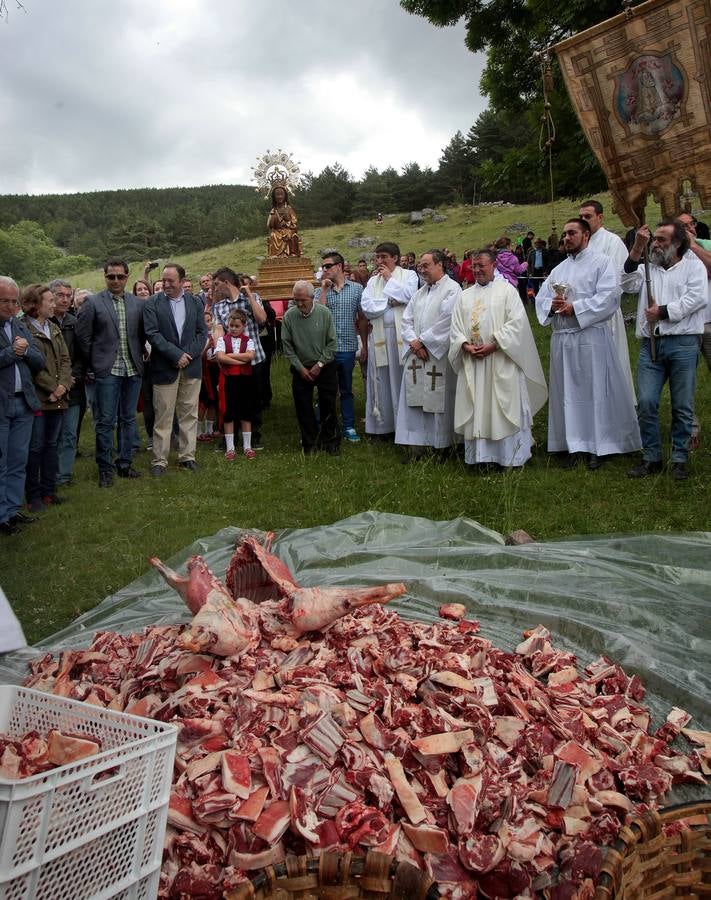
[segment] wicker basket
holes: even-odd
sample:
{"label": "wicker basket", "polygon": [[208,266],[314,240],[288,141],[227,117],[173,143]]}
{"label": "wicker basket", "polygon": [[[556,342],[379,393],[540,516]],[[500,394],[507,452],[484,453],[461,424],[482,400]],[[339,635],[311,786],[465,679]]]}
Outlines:
{"label": "wicker basket", "polygon": [[285,863],[263,869],[250,881],[225,895],[226,900],[262,900],[267,897],[279,900],[306,900],[310,898],[323,898],[327,900],[349,900],[354,897],[370,900],[436,900],[439,895],[436,887],[428,875],[409,863],[394,861],[393,857],[370,850],[365,857],[355,856],[350,853],[324,853],[317,859],[306,857],[288,857]]}
{"label": "wicker basket", "polygon": [[[676,805],[661,811],[652,811],[636,819],[620,831],[617,841],[608,849],[595,893],[595,900],[664,900],[676,897],[696,898],[711,897],[711,799],[700,802]],[[663,825],[686,819],[690,828],[665,836]]]}

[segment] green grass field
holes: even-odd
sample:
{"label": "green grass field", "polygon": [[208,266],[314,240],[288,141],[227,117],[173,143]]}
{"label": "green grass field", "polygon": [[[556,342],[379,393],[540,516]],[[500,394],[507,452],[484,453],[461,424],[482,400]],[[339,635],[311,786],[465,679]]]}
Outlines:
{"label": "green grass field", "polygon": [[[522,470],[498,475],[472,475],[459,460],[403,465],[399,448],[380,443],[343,444],[341,456],[302,456],[292,403],[288,367],[281,357],[273,365],[274,400],[263,429],[265,447],[251,463],[241,457],[229,464],[210,444],[198,444],[199,472],[193,475],[172,467],[163,479],[149,477],[150,453],[140,452],[134,464],[145,473],[140,481],[117,480],[112,490],[98,489],[93,452],[93,428],[89,417],[84,424],[74,484],[62,492],[67,504],[52,508],[19,535],[3,538],[0,581],[32,642],[53,633],[146,570],[149,555],[168,557],[196,539],[228,525],[272,529],[308,527],[334,522],[367,509],[445,520],[465,515],[502,534],[520,527],[541,540],[581,535],[661,531],[676,532],[709,530],[709,478],[711,474],[711,375],[701,366],[696,407],[702,423],[702,448],[692,456],[692,476],[686,483],[675,484],[665,475],[634,483],[625,477],[630,458],[613,458],[597,472],[561,470],[546,452],[547,409],[540,411],[533,426],[537,445],[533,460]],[[546,236],[551,226],[546,207],[449,210],[447,223],[412,229],[397,217],[378,227],[364,223],[304,233],[305,250],[314,260],[320,247],[343,247],[347,238],[359,233],[398,241],[404,251],[446,245],[458,251],[487,242],[516,221]],[[223,263],[248,271],[256,269],[256,257],[265,244],[254,240],[180,258],[192,276]],[[534,321],[534,333],[547,372],[549,333]],[[75,286],[102,287],[100,272],[73,277]],[[364,386],[356,371],[355,384],[358,419],[364,415]],[[559,202],[558,226],[578,205]],[[637,360],[637,341],[629,330],[632,362]],[[666,398],[662,413],[668,438],[669,406]]]}
{"label": "green grass field", "polygon": [[[309,527],[330,523],[368,509],[445,520],[465,515],[502,534],[520,527],[542,540],[576,535],[657,531],[683,532],[708,529],[709,443],[693,455],[693,476],[685,483],[675,484],[665,475],[634,483],[625,477],[630,458],[614,458],[597,472],[561,470],[546,452],[546,410],[537,415],[534,431],[538,446],[530,463],[523,470],[497,475],[474,475],[458,460],[403,465],[400,448],[381,443],[343,444],[341,456],[302,456],[292,404],[288,368],[282,357],[273,366],[274,403],[265,415],[264,448],[252,463],[241,457],[229,464],[212,444],[198,444],[199,473],[193,474],[171,467],[167,476],[155,480],[149,475],[150,453],[141,451],[134,464],[145,473],[141,480],[116,481],[112,490],[98,489],[93,452],[93,428],[89,418],[84,425],[74,484],[61,492],[67,503],[50,509],[19,535],[3,538],[1,584],[17,611],[30,642],[49,635],[146,570],[149,555],[168,557],[197,538],[229,525],[270,529]],[[711,377],[699,369],[698,412],[711,442]],[[357,416],[363,416],[364,387],[356,372]],[[537,337],[546,368],[548,336],[536,325]]]}

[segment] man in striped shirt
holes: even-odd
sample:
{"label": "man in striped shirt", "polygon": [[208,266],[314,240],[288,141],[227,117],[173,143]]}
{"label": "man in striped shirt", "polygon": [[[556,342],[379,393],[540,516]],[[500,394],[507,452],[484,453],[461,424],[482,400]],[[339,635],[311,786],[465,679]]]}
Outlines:
{"label": "man in striped shirt", "polygon": [[358,332],[361,338],[360,362],[365,362],[367,358],[367,321],[361,311],[361,297],[364,289],[360,284],[346,279],[343,255],[336,252],[328,252],[322,256],[322,276],[321,287],[315,292],[315,301],[327,306],[332,315],[337,336],[338,348],[335,357],[337,368],[342,420],[342,434],[345,439],[354,443],[360,440],[355,428],[355,416],[352,380],[358,346]]}

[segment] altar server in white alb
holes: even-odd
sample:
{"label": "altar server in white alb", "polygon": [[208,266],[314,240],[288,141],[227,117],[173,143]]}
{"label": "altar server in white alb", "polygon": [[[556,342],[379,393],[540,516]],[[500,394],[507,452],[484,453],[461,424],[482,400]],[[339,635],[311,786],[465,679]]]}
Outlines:
{"label": "altar server in white alb", "polygon": [[404,269],[399,265],[400,250],[396,243],[384,242],[375,247],[375,269],[364,290],[361,299],[361,309],[373,327],[368,337],[368,363],[366,385],[366,433],[376,435],[390,435],[394,434],[402,376],[402,367],[400,355],[402,317],[408,303],[419,286],[417,272]]}
{"label": "altar server in white alb", "polygon": [[419,266],[420,274],[425,283],[413,296],[404,313],[402,321],[402,352],[403,366],[402,385],[397,413],[395,443],[410,447],[413,456],[420,456],[428,447],[440,450],[451,446],[454,441],[454,403],[456,378],[448,360],[452,311],[462,292],[460,285],[444,273],[446,258],[441,250],[431,250],[422,255]]}
{"label": "altar server in white alb", "polygon": [[507,280],[495,279],[495,253],[482,249],[471,259],[475,284],[463,292],[453,309],[450,336],[449,360],[457,375],[454,426],[456,432],[463,435],[465,446],[465,464],[472,465],[522,466],[531,456],[532,439],[531,428],[533,416],[545,403],[548,395],[545,378],[529,322],[517,291]]}
{"label": "altar server in white alb", "polygon": [[567,258],[552,270],[536,297],[536,310],[540,324],[552,327],[549,384],[548,451],[568,453],[562,465],[572,467],[583,457],[589,469],[598,469],[606,455],[631,452],[642,447],[632,392],[613,339],[610,320],[619,307],[620,291],[615,265],[611,260],[589,249],[590,228],[584,219],[572,219],[564,225],[563,237]]}
{"label": "altar server in white alb", "polygon": [[[602,204],[596,200],[586,200],[581,205],[579,213],[580,217],[589,223],[591,233],[588,249],[593,252],[604,255],[612,260],[619,281],[621,281],[623,270],[628,254],[627,248],[622,239],[616,234],[606,229],[603,224],[604,213]],[[634,381],[631,369],[628,341],[622,312],[619,307],[609,322],[613,337],[624,373],[628,377],[633,399],[635,395],[634,388]]]}

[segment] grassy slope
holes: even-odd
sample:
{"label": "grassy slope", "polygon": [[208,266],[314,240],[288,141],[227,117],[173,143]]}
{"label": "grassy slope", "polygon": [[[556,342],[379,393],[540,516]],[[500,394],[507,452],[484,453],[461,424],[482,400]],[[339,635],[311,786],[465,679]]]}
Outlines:
{"label": "grassy slope", "polygon": [[[683,485],[672,484],[666,475],[635,484],[624,477],[629,459],[614,459],[597,472],[560,470],[545,454],[546,410],[537,415],[534,431],[539,447],[526,469],[501,476],[472,476],[459,461],[402,466],[397,448],[380,444],[345,445],[340,458],[301,456],[286,364],[278,358],[274,369],[275,400],[265,419],[265,448],[251,464],[241,458],[229,465],[210,445],[199,445],[197,476],[171,469],[169,476],[155,481],[148,476],[149,453],[140,453],[135,463],[147,476],[139,481],[118,481],[112,491],[97,488],[91,422],[85,423],[74,485],[63,493],[69,502],[44,514],[40,522],[3,541],[0,579],[32,642],[57,630],[77,615],[146,570],[148,555],[168,557],[197,538],[230,524],[262,528],[307,527],[333,522],[367,509],[445,519],[466,515],[501,533],[522,527],[539,539],[601,533],[707,530],[711,434],[711,379],[705,368],[699,368],[698,412],[704,427],[704,448],[693,456],[693,477]],[[486,211],[454,210],[446,223],[415,231],[391,218],[376,235],[396,239],[407,249],[419,250],[444,243],[459,250],[483,242],[517,220],[547,235],[546,209],[533,207]],[[193,255],[185,261],[193,276],[224,261],[246,270],[254,269],[257,241]],[[375,235],[375,228],[336,227],[305,234],[307,250],[314,258],[319,247],[339,245],[359,230]],[[545,370],[548,362],[548,333],[533,323]],[[363,384],[356,376],[357,417],[363,416]],[[630,332],[630,346],[634,365],[638,344]],[[558,221],[575,208],[561,203]],[[668,402],[664,402],[663,421],[668,422]],[[92,285],[86,277],[73,282]]]}
{"label": "grassy slope", "polygon": [[[370,220],[303,231],[304,253],[316,263],[323,248],[338,248],[350,261],[356,261],[361,251],[347,247],[348,238],[365,236],[374,237],[376,241],[395,240],[404,252],[411,250],[418,253],[434,247],[447,247],[458,254],[460,261],[465,250],[485,245],[505,232],[508,226],[521,223],[523,232],[531,230],[546,239],[551,230],[551,205],[531,205],[504,207],[456,207],[439,210],[448,217],[444,223],[433,223],[428,219],[424,224],[416,226],[407,225],[407,216],[401,215],[386,218],[383,225],[377,226]],[[190,254],[179,255],[178,259],[196,284],[200,274],[216,269],[220,265],[228,265],[239,271],[255,274],[266,247],[266,237],[228,244]],[[105,286],[100,269],[76,274],[71,280],[75,286],[98,290]],[[559,235],[566,216],[576,215],[579,207],[576,201],[562,200],[556,203],[555,214]],[[615,214],[606,214],[606,225],[623,234],[626,230]],[[132,280],[142,276],[143,260],[130,263]],[[650,222],[657,222],[659,209],[653,206],[648,209]],[[602,203],[611,210],[610,196],[602,195]]]}

